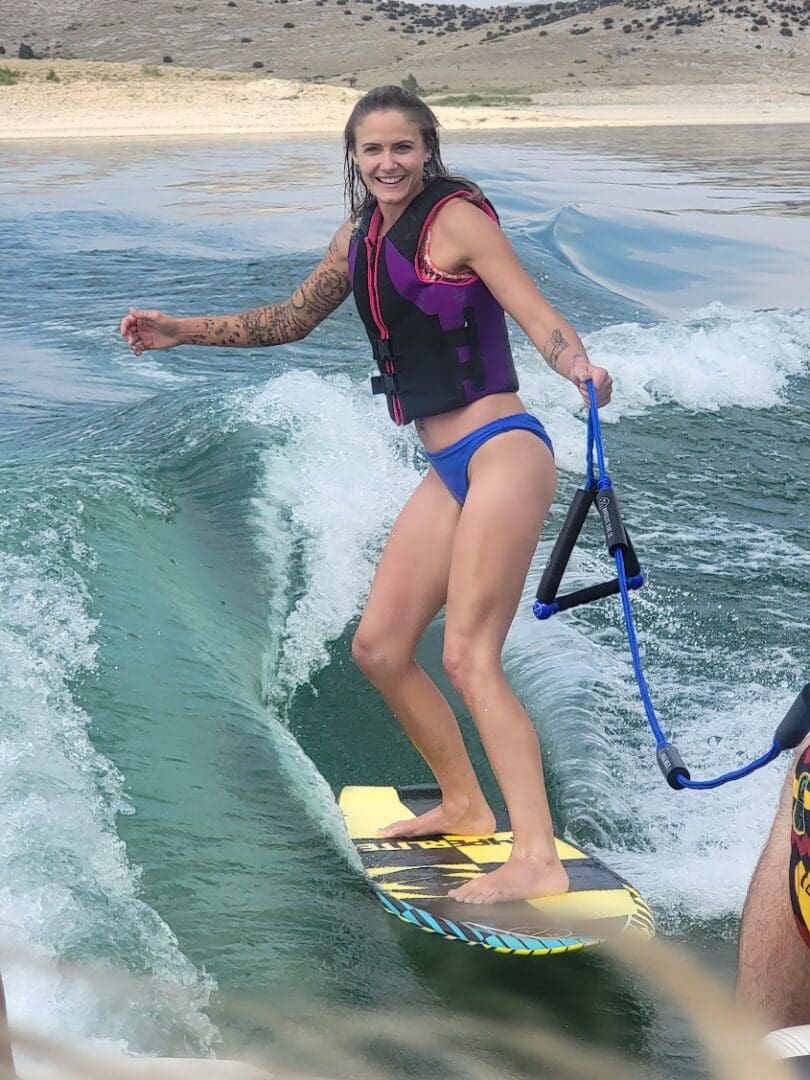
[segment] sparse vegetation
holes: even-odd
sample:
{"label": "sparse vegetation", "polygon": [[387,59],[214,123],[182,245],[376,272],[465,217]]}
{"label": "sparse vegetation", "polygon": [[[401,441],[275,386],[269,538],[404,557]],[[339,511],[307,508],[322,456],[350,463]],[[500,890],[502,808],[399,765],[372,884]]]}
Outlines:
{"label": "sparse vegetation", "polygon": [[61,81],[59,77],[53,68],[50,68],[45,78],[46,81],[55,82],[59,82]]}
{"label": "sparse vegetation", "polygon": [[140,70],[143,77],[161,77],[163,74],[162,70],[154,65],[142,65]]}
{"label": "sparse vegetation", "polygon": [[448,106],[506,107],[527,106],[532,104],[532,98],[527,95],[494,93],[489,94],[481,93],[469,93],[465,94],[448,95],[438,98],[431,98],[430,105]]}
{"label": "sparse vegetation", "polygon": [[414,75],[410,72],[401,82],[401,86],[405,89],[417,95],[422,96],[424,92]]}
{"label": "sparse vegetation", "polygon": [[21,73],[6,67],[0,67],[0,86],[7,86],[16,84],[22,77]]}

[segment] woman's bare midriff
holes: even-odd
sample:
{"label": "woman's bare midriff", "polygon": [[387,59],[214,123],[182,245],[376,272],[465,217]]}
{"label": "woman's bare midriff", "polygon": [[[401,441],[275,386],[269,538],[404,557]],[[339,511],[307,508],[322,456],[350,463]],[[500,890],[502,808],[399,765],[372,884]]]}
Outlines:
{"label": "woman's bare midriff", "polygon": [[489,395],[459,409],[415,421],[415,428],[426,450],[430,453],[435,453],[446,448],[484,425],[499,418],[527,412],[524,405],[517,393],[506,392]]}

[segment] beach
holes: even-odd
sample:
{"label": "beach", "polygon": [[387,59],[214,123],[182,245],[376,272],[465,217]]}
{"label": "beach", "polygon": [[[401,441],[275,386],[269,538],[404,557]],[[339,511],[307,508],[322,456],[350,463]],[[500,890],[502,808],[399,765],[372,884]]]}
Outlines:
{"label": "beach", "polygon": [[810,123],[810,39],[807,6],[764,0],[734,7],[702,0],[676,5],[639,0],[627,5],[598,5],[591,1],[490,9],[406,4],[385,0],[299,0],[295,4],[213,0],[167,6],[152,0],[139,4],[136,23],[128,0],[101,5],[64,0],[54,4],[31,3],[6,14],[0,37],[0,138],[128,138],[217,135],[263,135],[340,131],[350,108],[364,88],[409,79],[432,104],[446,130],[602,126]]}
{"label": "beach", "polygon": [[[24,73],[16,84],[1,87],[0,139],[76,138],[129,139],[178,136],[285,135],[297,133],[340,133],[360,90],[297,81],[176,68],[146,71],[129,64],[79,61],[11,61],[7,68]],[[639,127],[670,125],[810,123],[810,96],[794,91],[741,84],[722,86],[671,86],[588,89],[532,95],[530,101],[504,105],[434,105],[441,127],[448,131],[606,126]]]}

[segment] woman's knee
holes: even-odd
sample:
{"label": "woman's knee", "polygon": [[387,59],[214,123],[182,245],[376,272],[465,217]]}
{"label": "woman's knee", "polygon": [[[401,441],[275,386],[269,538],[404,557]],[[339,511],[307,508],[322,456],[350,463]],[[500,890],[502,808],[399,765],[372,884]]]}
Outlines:
{"label": "woman's knee", "polygon": [[402,643],[392,634],[388,635],[380,632],[373,632],[360,624],[352,640],[352,658],[363,673],[373,684],[397,674],[407,668],[413,660],[414,649],[410,643]]}
{"label": "woman's knee", "polygon": [[499,655],[475,641],[462,638],[449,638],[446,634],[443,655],[443,665],[452,685],[469,707],[474,706],[477,700],[487,693],[487,687],[491,691],[493,679],[498,680],[504,678]]}

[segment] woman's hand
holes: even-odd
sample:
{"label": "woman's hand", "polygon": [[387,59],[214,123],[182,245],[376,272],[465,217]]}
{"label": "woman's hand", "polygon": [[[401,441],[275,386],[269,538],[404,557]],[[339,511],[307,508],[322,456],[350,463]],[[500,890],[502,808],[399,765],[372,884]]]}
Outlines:
{"label": "woman's hand", "polygon": [[579,389],[586,404],[591,404],[587,386],[588,381],[592,381],[596,395],[598,407],[602,407],[610,401],[612,393],[612,380],[607,369],[593,365],[585,358],[574,359],[568,377]]}
{"label": "woman's hand", "polygon": [[154,310],[146,311],[130,308],[129,314],[122,319],[120,326],[120,332],[136,356],[140,356],[146,350],[171,348],[181,344],[179,320],[162,312]]}

